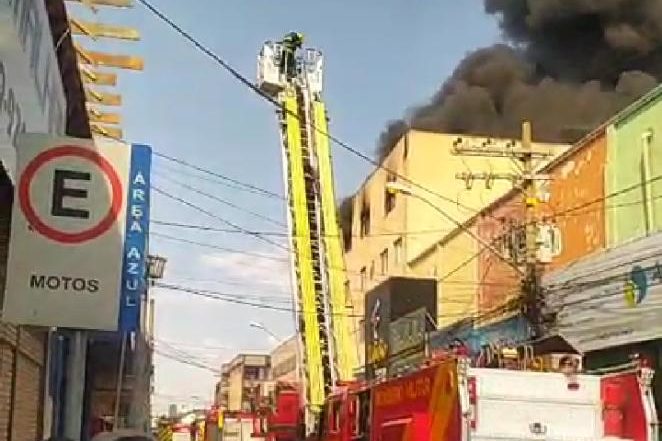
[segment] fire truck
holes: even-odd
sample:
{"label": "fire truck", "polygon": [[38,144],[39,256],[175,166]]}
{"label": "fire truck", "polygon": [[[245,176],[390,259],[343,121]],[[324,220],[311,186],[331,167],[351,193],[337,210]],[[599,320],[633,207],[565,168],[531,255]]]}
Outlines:
{"label": "fire truck", "polygon": [[[296,328],[299,339],[300,385],[277,388],[271,402],[259,409],[253,422],[253,435],[269,441],[300,441],[304,439],[322,441],[502,441],[510,440],[581,441],[615,440],[657,441],[657,418],[651,390],[652,370],[638,361],[608,374],[596,375],[569,373],[520,360],[517,349],[515,359],[486,354],[484,367],[471,366],[468,357],[459,353],[445,353],[398,377],[370,383],[353,381],[352,372],[356,364],[356,349],[350,339],[342,244],[337,220],[326,111],[322,97],[323,57],[317,49],[303,48],[295,59],[296,69],[283,68],[282,44],[266,41],[258,57],[258,89],[281,105],[278,111],[284,178],[289,208],[288,224],[290,235]],[[500,362],[488,368],[494,358]]]}
{"label": "fire truck", "polygon": [[[317,49],[303,48],[298,57],[285,57],[282,43],[266,41],[258,58],[258,86],[263,93],[280,104],[278,112],[285,187],[287,191],[289,236],[291,252],[291,274],[294,298],[294,315],[298,340],[298,354],[301,382],[300,387],[302,411],[307,433],[313,433],[326,397],[332,392],[337,382],[350,380],[356,363],[356,349],[350,336],[349,308],[346,303],[344,259],[341,236],[338,224],[328,133],[326,108],[322,96],[323,56]],[[296,63],[295,68],[283,64],[292,61]]]}
{"label": "fire truck", "polygon": [[[449,357],[443,360],[434,360],[406,375],[373,383],[353,382],[339,385],[327,398],[322,410],[316,432],[308,436],[309,441],[420,441],[577,440],[592,441],[605,440],[658,441],[658,422],[651,386],[653,372],[642,359],[617,367],[608,373],[597,375],[535,370],[520,370],[518,366],[490,368],[471,367],[467,357]],[[275,409],[261,422],[263,431],[260,435],[268,441],[292,441],[305,439],[300,435],[294,435],[300,422],[291,406],[298,398],[292,397],[288,407],[277,397]],[[290,428],[269,426],[279,419],[285,419]]]}

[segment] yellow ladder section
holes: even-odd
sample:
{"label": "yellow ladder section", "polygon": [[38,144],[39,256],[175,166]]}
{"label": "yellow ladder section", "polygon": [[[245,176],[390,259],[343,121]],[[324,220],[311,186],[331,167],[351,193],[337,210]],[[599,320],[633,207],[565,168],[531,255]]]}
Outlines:
{"label": "yellow ladder section", "polygon": [[355,349],[350,332],[351,327],[347,311],[347,295],[345,286],[346,280],[341,234],[338,224],[332,165],[329,144],[327,117],[325,104],[319,100],[313,102],[315,152],[317,160],[320,188],[320,195],[325,247],[327,262],[326,268],[328,277],[329,293],[329,301],[332,313],[331,317],[338,378],[346,381],[352,379],[357,360]]}

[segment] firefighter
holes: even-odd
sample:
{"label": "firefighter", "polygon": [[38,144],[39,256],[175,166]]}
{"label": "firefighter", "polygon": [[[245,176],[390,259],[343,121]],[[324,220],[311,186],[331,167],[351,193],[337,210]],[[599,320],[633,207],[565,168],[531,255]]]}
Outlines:
{"label": "firefighter", "polygon": [[286,76],[288,80],[296,76],[296,51],[302,47],[304,38],[302,33],[296,32],[289,32],[283,39],[281,43],[282,45],[282,51],[280,63],[280,73]]}

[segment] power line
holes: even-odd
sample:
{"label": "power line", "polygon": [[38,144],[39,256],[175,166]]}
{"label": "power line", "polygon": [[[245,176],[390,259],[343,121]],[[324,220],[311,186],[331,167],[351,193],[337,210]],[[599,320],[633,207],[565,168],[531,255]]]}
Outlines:
{"label": "power line", "polygon": [[280,200],[280,198],[273,197],[269,195],[265,195],[264,193],[224,181],[205,174],[202,174],[194,170],[190,170],[181,164],[171,163],[163,164],[165,163],[153,167],[168,174],[174,174],[193,179],[225,187],[229,189],[241,191],[251,194],[266,197],[269,199]]}
{"label": "power line", "polygon": [[[284,108],[278,101],[261,90],[236,69],[214,52],[199,41],[188,32],[169,18],[166,14],[162,12],[146,0],[138,0],[141,4],[185,39],[190,42],[193,46],[218,64],[237,80],[280,111],[288,114],[299,120],[301,119],[299,115]],[[457,200],[441,194],[420,184],[373,159],[330,133],[323,130],[312,123],[306,122],[311,128],[337,145],[354,155],[378,168],[403,181],[438,198],[475,213],[479,213],[481,211],[463,204]],[[186,162],[169,156],[168,159],[179,162],[184,163]],[[186,166],[191,166],[187,162]],[[200,167],[200,171],[204,170]]]}
{"label": "power line", "polygon": [[268,216],[260,214],[240,206],[232,202],[218,196],[211,194],[170,177],[162,176],[162,178],[190,191],[222,204],[228,206],[257,218],[278,226],[285,228],[285,224]]}
{"label": "power line", "polygon": [[193,277],[185,277],[171,276],[169,270],[169,280],[173,279],[188,282],[194,282],[202,284],[208,283],[215,284],[227,285],[244,287],[247,286],[260,286],[264,289],[276,293],[281,293],[284,295],[291,295],[291,291],[284,288],[285,285],[278,284],[271,282],[251,279],[251,280],[238,281],[241,279],[234,279],[234,280],[223,277],[223,280],[217,279],[212,279]]}
{"label": "power line", "polygon": [[[197,224],[185,223],[151,219],[150,222],[159,225],[178,228],[204,231],[230,233],[244,234],[248,233],[234,229],[226,229]],[[427,230],[420,230],[396,232],[373,233],[361,235],[352,235],[353,238],[386,237],[401,237],[445,233],[449,233],[453,231],[448,229],[429,229]],[[268,231],[263,231],[251,230],[251,235],[258,234],[265,236],[284,237],[289,237],[288,232]],[[339,237],[342,235],[324,235],[321,237]]]}
{"label": "power line", "polygon": [[[232,188],[240,189],[276,199],[285,200],[285,198],[281,195],[271,191],[252,184],[240,181],[217,172],[206,169],[175,157],[158,152],[153,152],[154,155],[174,163],[193,169],[197,171],[233,184],[237,186]],[[148,5],[144,3],[146,7]]]}
{"label": "power line", "polygon": [[[249,300],[257,302],[264,302],[265,304],[284,305],[292,306],[292,302],[291,298],[283,296],[275,296],[247,293],[236,294],[224,293],[214,290],[203,288],[189,287],[187,288],[204,293],[207,293],[226,297],[234,299],[245,300]],[[182,286],[167,281],[165,282],[160,282],[173,286]]]}
{"label": "power line", "polygon": [[157,232],[150,232],[150,235],[164,239],[184,243],[201,247],[225,252],[233,254],[237,254],[244,255],[266,260],[288,263],[290,259],[256,253],[248,251],[225,247],[217,245],[186,239],[182,237],[171,236],[169,235]]}
{"label": "power line", "polygon": [[195,367],[200,369],[209,371],[215,374],[219,374],[219,369],[212,367],[212,366],[196,362],[180,357],[165,352],[155,348],[154,351],[157,354],[163,357],[179,363],[193,367]]}
{"label": "power line", "polygon": [[[252,307],[260,309],[291,313],[294,312],[294,308],[275,305],[263,302],[246,301],[242,295],[225,293],[212,290],[204,290],[161,282],[156,282],[155,286],[163,289],[182,292],[210,299]],[[358,314],[334,312],[332,315],[354,318],[364,318],[364,315]],[[457,314],[438,314],[438,318],[464,318],[467,316],[458,312]],[[471,302],[455,302],[457,303],[466,304]],[[303,314],[306,311],[298,311]],[[480,317],[480,314],[475,317]]]}
{"label": "power line", "polygon": [[252,236],[264,242],[282,249],[289,251],[288,248],[260,234],[246,229],[211,212],[199,206],[174,195],[155,186],[151,186],[152,190],[170,199],[192,208],[229,226],[248,235]]}
{"label": "power line", "polygon": [[[285,257],[279,257],[255,253],[247,251],[224,247],[217,245],[183,238],[169,235],[157,232],[150,232],[151,235],[168,240],[184,243],[195,246],[232,253],[254,257],[261,259],[284,263],[289,263],[289,259]],[[459,267],[442,277],[425,277],[450,284],[463,285],[478,285],[497,286],[514,287],[515,285],[509,284],[474,281],[451,281],[447,279],[465,266],[478,256],[474,256]],[[363,272],[351,270],[343,267],[331,267],[328,269],[343,272],[348,275],[363,275]],[[385,280],[389,278],[387,274],[373,276],[380,280]],[[211,282],[226,283],[222,281],[213,281]]]}

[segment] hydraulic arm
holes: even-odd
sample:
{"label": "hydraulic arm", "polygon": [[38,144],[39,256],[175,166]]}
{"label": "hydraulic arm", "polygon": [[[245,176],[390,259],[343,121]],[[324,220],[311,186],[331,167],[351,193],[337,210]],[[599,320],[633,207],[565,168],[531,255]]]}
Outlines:
{"label": "hydraulic arm", "polygon": [[[356,353],[351,339],[345,287],[345,272],[341,236],[338,225],[333,177],[328,135],[326,110],[322,97],[322,55],[314,49],[303,49],[300,55],[295,57],[280,43],[267,42],[258,59],[258,86],[282,104],[278,114],[280,121],[284,179],[287,191],[293,284],[295,288],[295,317],[300,346],[300,363],[307,414],[307,425],[310,429],[325,399],[338,380],[350,380],[356,361]],[[292,60],[296,63],[295,67],[284,65]]]}

